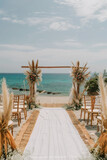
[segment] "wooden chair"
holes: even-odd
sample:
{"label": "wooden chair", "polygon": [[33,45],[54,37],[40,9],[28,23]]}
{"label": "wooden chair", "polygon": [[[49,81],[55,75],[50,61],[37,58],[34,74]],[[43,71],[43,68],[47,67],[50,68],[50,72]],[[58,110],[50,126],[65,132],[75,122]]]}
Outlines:
{"label": "wooden chair", "polygon": [[97,116],[97,131],[98,133],[101,126],[101,134],[103,130],[102,120],[102,116]]}
{"label": "wooden chair", "polygon": [[86,113],[88,109],[91,109],[91,96],[84,95],[83,100],[83,104],[84,104],[81,108],[80,119],[82,118],[82,114],[84,111],[84,121],[85,119]]}
{"label": "wooden chair", "polygon": [[23,110],[19,109],[19,96],[18,95],[14,95],[13,102],[12,116],[16,116],[14,117],[17,118],[18,122],[19,127],[20,126],[21,120],[21,111]]}
{"label": "wooden chair", "polygon": [[26,121],[27,113],[27,105],[25,103],[25,95],[19,95],[19,109],[21,109],[23,111],[25,119]]}
{"label": "wooden chair", "polygon": [[101,115],[101,107],[99,103],[98,105],[98,101],[96,105],[96,101],[95,103],[96,100],[96,97],[95,96],[91,96],[91,109],[88,109],[87,112],[88,113],[87,124],[88,126],[90,115],[91,117],[91,125],[92,127],[92,122],[94,118],[95,115],[97,117],[100,113]]}

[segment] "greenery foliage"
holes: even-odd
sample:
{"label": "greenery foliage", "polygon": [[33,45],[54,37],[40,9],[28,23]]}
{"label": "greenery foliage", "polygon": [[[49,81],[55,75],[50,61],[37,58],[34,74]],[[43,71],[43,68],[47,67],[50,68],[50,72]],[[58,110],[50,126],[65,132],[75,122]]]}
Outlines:
{"label": "greenery foliage", "polygon": [[107,78],[104,79],[105,84],[107,84]]}
{"label": "greenery foliage", "polygon": [[98,81],[98,74],[95,73],[93,76],[92,75],[90,79],[86,81],[85,87],[88,95],[93,95],[98,94],[99,90]]}

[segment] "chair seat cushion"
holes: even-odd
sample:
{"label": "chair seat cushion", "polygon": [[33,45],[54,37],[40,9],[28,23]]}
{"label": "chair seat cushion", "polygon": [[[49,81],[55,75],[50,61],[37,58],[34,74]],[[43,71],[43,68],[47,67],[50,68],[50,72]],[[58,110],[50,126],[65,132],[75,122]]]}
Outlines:
{"label": "chair seat cushion", "polygon": [[[17,112],[17,109],[12,109],[12,113]],[[23,110],[19,109],[19,113],[20,112]]]}
{"label": "chair seat cushion", "polygon": [[20,109],[27,108],[27,105],[22,106],[24,105],[19,105],[19,107]]}
{"label": "chair seat cushion", "polygon": [[[93,109],[93,113],[100,113],[102,111],[98,109]],[[89,108],[88,112],[92,112],[91,108],[90,110]]]}
{"label": "chair seat cushion", "polygon": [[[92,107],[90,106],[86,106],[86,109],[90,109]],[[85,106],[80,107],[83,109],[85,109]]]}
{"label": "chair seat cushion", "polygon": [[97,116],[98,121],[99,120],[102,120],[101,116]]}
{"label": "chair seat cushion", "polygon": [[13,121],[11,120],[9,120],[8,125],[9,126],[13,125]]}

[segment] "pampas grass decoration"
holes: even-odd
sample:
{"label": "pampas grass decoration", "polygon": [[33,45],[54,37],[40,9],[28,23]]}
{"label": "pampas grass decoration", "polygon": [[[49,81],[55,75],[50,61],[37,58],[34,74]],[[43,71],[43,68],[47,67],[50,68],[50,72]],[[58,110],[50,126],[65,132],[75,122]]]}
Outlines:
{"label": "pampas grass decoration", "polygon": [[82,104],[82,99],[84,94],[86,90],[87,89],[82,90],[84,91],[78,94],[77,92],[75,83],[73,82],[72,88],[70,94],[69,99],[69,103],[68,104],[73,107],[76,107],[77,110]]}
{"label": "pampas grass decoration", "polygon": [[81,94],[80,92],[80,88],[81,84],[83,84],[89,76],[90,72],[87,73],[88,68],[86,68],[87,64],[87,63],[82,67],[80,67],[80,63],[78,60],[75,66],[73,62],[72,65],[73,65],[72,68],[71,77],[73,77],[73,86],[70,93],[69,100],[70,105],[71,105],[79,106],[80,107],[82,103],[80,102],[82,102],[82,98],[84,93],[86,90],[86,88]]}
{"label": "pampas grass decoration", "polygon": [[72,84],[71,92],[70,90],[69,100],[68,104],[72,104],[73,102],[73,98],[74,86]]}
{"label": "pampas grass decoration", "polygon": [[105,87],[104,81],[101,74],[99,76],[99,84],[101,99],[102,116],[102,121],[104,122],[102,122],[104,129],[103,133],[101,134],[97,142],[94,146],[93,150],[94,150],[95,153],[97,149],[97,154],[104,157],[107,155],[107,87]]}
{"label": "pampas grass decoration", "polygon": [[39,82],[42,81],[42,73],[40,68],[38,68],[38,59],[35,65],[34,62],[34,60],[32,60],[32,64],[29,63],[31,62],[28,62],[30,70],[28,71],[26,71],[25,76],[26,74],[26,78],[28,82],[29,86],[33,84],[31,83],[37,83],[39,86]]}
{"label": "pampas grass decoration", "polygon": [[31,69],[24,74],[26,74],[26,78],[28,82],[30,90],[30,94],[29,101],[30,103],[28,104],[33,105],[31,104],[35,105],[36,104],[35,101],[36,103],[35,97],[36,99],[36,90],[38,89],[35,89],[35,84],[36,86],[39,85],[39,82],[42,81],[42,74],[41,70],[38,66],[38,59],[35,65],[34,60],[32,60],[32,63],[28,62],[29,66],[29,69]]}
{"label": "pampas grass decoration", "polygon": [[9,99],[8,89],[7,88],[5,79],[3,79],[2,86],[2,91],[3,97],[2,95],[3,106],[4,112],[4,116],[6,116],[7,111],[8,107]]}
{"label": "pampas grass decoration", "polygon": [[5,153],[5,157],[7,155],[8,147],[9,144],[10,146],[14,151],[16,149],[16,145],[13,138],[8,129],[8,123],[11,117],[11,113],[13,105],[13,94],[11,94],[9,95],[5,79],[3,79],[2,86],[2,92],[3,108],[3,112],[4,113],[0,112],[0,158],[2,155],[3,153],[4,155],[3,151],[3,149]]}
{"label": "pampas grass decoration", "polygon": [[102,114],[105,120],[106,118],[107,120],[107,87],[105,86],[101,73],[99,76],[99,84],[101,99],[102,110]]}

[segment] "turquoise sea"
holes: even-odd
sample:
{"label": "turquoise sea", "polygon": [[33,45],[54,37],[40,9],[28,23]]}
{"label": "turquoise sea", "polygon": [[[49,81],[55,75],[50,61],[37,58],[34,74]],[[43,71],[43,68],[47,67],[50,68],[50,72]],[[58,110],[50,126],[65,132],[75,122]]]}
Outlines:
{"label": "turquoise sea", "polygon": [[[53,74],[47,73],[49,74],[44,73],[43,75],[42,73],[42,83],[41,81],[38,87],[37,85],[37,89],[40,90],[46,90],[48,92],[52,92],[57,93],[54,95],[63,95],[68,96],[70,92],[70,90],[72,86],[72,79],[69,74]],[[24,74],[20,73],[0,73],[0,93],[1,91],[1,86],[2,78],[4,77],[6,80],[8,87],[11,92],[12,90],[14,94],[29,94],[29,92],[28,91],[24,91],[14,90],[11,88],[16,88],[29,89],[29,87],[26,80],[25,79],[26,76]],[[46,95],[47,95],[47,93],[43,93]]]}

